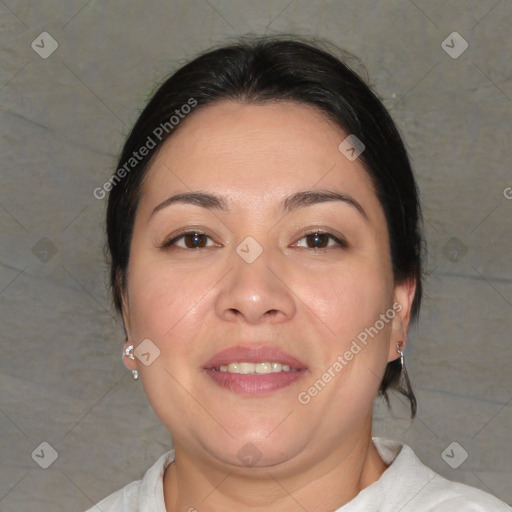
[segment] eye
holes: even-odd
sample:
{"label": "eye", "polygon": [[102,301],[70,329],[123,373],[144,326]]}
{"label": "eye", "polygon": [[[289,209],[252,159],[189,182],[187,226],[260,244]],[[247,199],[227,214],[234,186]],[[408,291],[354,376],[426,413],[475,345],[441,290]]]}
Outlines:
{"label": "eye", "polygon": [[[182,233],[182,234],[164,243],[162,247],[167,248],[174,246],[184,249],[199,249],[216,245],[209,236],[205,234],[198,231],[192,231],[190,232]],[[212,242],[209,246],[208,244],[208,239]]]}
{"label": "eye", "polygon": [[[341,240],[333,234],[319,231],[315,231],[305,235],[294,245],[298,246],[316,249],[325,249],[333,245],[337,245],[341,247],[347,247],[347,243]],[[305,241],[305,245],[300,243],[303,239]],[[334,242],[334,244],[330,244],[330,242]]]}

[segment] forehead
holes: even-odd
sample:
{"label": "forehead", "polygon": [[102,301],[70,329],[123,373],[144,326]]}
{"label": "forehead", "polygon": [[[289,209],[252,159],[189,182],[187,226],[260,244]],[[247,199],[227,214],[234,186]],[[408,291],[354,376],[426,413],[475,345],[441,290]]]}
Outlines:
{"label": "forehead", "polygon": [[256,104],[223,101],[200,108],[183,121],[178,130],[162,146],[151,165],[145,180],[141,206],[147,208],[163,200],[172,192],[188,192],[192,190],[219,191],[242,207],[262,207],[262,199],[277,201],[300,190],[333,188],[359,196],[371,208],[379,208],[370,177],[360,160],[350,161],[338,148],[348,134],[313,106],[291,102],[279,102]]}

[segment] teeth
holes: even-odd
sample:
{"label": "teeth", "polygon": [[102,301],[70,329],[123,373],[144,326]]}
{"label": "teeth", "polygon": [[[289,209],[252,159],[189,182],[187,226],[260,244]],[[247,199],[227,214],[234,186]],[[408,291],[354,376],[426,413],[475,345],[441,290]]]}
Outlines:
{"label": "teeth", "polygon": [[223,372],[245,374],[262,374],[277,373],[283,371],[285,372],[298,371],[294,368],[292,368],[288,365],[277,362],[261,362],[257,363],[243,362],[235,362],[228,365],[221,365],[219,369]]}
{"label": "teeth", "polygon": [[239,365],[238,373],[242,374],[246,374],[255,373],[255,366],[257,366],[253,363],[240,362]]}
{"label": "teeth", "polygon": [[272,367],[270,362],[262,362],[264,363],[259,363],[255,364],[255,372],[258,374],[263,374],[272,373]]}

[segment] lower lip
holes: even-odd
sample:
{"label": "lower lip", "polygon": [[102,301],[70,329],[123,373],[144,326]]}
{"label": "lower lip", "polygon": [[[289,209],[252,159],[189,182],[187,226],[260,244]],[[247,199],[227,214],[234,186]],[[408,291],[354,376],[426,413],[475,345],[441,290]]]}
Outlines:
{"label": "lower lip", "polygon": [[303,377],[306,372],[305,369],[294,371],[273,373],[256,375],[252,374],[240,374],[216,371],[210,369],[203,370],[211,377],[216,384],[230,391],[237,393],[256,395],[269,393],[283,388],[295,382]]}

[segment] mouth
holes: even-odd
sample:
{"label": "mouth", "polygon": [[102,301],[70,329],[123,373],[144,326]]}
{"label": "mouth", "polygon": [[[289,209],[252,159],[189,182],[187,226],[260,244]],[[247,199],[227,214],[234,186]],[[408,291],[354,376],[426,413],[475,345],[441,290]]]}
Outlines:
{"label": "mouth", "polygon": [[219,386],[232,392],[253,395],[259,395],[276,391],[289,385],[303,377],[307,370],[306,365],[294,357],[274,347],[259,345],[243,345],[226,349],[218,353],[203,366],[203,371]]}
{"label": "mouth", "polygon": [[274,373],[300,371],[300,368],[293,368],[286,364],[278,362],[259,362],[255,363],[249,362],[232,362],[228,364],[210,368],[214,371],[225,372],[234,374],[253,375],[260,375]]}

